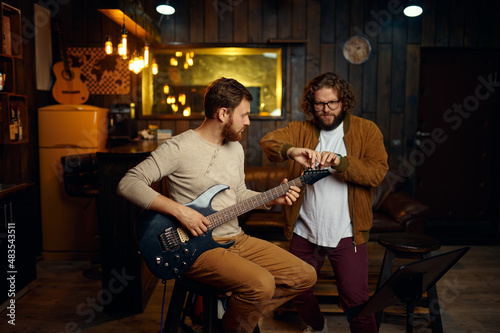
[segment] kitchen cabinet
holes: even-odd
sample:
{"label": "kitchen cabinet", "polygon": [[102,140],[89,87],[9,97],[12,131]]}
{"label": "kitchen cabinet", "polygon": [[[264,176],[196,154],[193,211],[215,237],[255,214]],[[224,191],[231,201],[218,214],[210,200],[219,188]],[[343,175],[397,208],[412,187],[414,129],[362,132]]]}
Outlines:
{"label": "kitchen cabinet", "polygon": [[0,251],[1,255],[0,262],[0,304],[11,298],[14,293],[19,297],[19,293],[32,281],[36,278],[36,260],[35,256],[36,232],[34,213],[36,209],[34,206],[35,198],[35,189],[34,184],[30,184],[10,185],[0,184]]}

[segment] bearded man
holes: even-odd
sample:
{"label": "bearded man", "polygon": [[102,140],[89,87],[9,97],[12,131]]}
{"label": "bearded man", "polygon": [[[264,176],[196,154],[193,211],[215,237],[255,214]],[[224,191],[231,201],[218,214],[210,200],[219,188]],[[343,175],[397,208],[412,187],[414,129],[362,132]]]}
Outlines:
{"label": "bearded man", "polygon": [[[304,188],[295,205],[283,208],[286,220],[284,233],[290,241],[290,252],[312,265],[318,275],[326,257],[330,260],[335,276],[342,307],[350,323],[351,332],[377,332],[374,315],[351,320],[357,310],[369,300],[368,279],[368,261],[366,244],[373,221],[372,210],[373,188],[380,184],[388,170],[387,157],[381,132],[373,122],[350,114],[356,105],[356,98],[350,84],[334,73],[325,73],[310,81],[303,91],[301,106],[306,116],[312,116],[311,120],[291,122],[284,128],[270,132],[261,139],[260,144],[269,159],[274,162],[288,161],[288,177],[298,177],[304,168],[320,168],[331,167],[332,175]],[[326,320],[321,312],[312,287],[293,300],[302,319],[308,325],[303,333],[328,332]]]}
{"label": "bearded man", "polygon": [[[249,115],[252,96],[244,86],[234,79],[220,78],[209,85],[204,98],[205,120],[200,127],[177,135],[161,144],[147,159],[128,171],[118,185],[118,194],[145,209],[153,210],[174,217],[194,238],[206,232],[210,222],[203,214],[185,205],[194,200],[208,189],[216,185],[228,185],[227,189],[214,196],[210,206],[217,211],[259,194],[246,188],[244,169],[244,152],[239,140],[244,129],[250,125]],[[282,248],[263,240],[246,235],[240,228],[236,217],[229,221],[214,228],[212,235],[216,242],[225,243],[234,242],[229,248],[218,247],[203,252],[183,275],[231,293],[222,321],[224,332],[252,332],[261,316],[313,286],[317,275],[312,267]],[[265,206],[278,204],[289,205],[296,201],[300,189],[292,185],[287,193],[265,204]],[[157,192],[150,185],[165,177],[168,184],[169,198]]]}

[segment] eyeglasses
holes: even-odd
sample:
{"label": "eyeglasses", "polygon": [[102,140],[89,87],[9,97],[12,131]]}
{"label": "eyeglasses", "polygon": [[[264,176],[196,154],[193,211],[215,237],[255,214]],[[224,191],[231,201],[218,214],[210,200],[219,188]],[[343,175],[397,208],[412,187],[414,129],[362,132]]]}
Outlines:
{"label": "eyeglasses", "polygon": [[313,103],[315,111],[320,112],[325,110],[325,106],[328,106],[328,109],[332,111],[337,109],[339,106],[340,100],[336,100],[338,101],[330,101],[325,103],[321,102],[317,102]]}

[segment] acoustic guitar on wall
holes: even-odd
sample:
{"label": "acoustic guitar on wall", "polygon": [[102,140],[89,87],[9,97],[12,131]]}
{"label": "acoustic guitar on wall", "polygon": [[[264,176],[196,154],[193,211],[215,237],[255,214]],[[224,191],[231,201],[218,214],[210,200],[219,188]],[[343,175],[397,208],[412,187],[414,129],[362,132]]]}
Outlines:
{"label": "acoustic guitar on wall", "polygon": [[85,84],[81,78],[81,70],[76,67],[70,67],[68,56],[64,45],[62,28],[57,23],[57,31],[58,31],[61,54],[62,61],[55,63],[53,67],[53,71],[56,79],[52,89],[52,94],[55,100],[61,104],[83,104],[89,99],[89,92]]}

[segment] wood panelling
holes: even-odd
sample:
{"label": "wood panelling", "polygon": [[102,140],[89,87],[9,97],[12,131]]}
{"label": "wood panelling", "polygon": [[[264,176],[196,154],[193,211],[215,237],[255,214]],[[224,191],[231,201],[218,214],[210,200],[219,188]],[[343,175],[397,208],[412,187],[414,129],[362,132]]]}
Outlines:
{"label": "wood panelling", "polygon": [[190,37],[189,41],[193,43],[199,43],[203,42],[204,19],[203,0],[194,0],[189,2],[189,5],[194,9],[190,11],[190,20],[189,24],[190,32]]}
{"label": "wood panelling", "polygon": [[[277,0],[272,0],[268,1],[263,1],[262,19],[263,29],[263,35],[262,37],[265,42],[272,38],[276,38],[277,34],[277,21],[278,23],[277,10],[278,10],[276,4]],[[236,39],[235,42],[239,42]]]}
{"label": "wood panelling", "polygon": [[[307,46],[306,69],[306,77],[314,77],[316,72],[317,74],[320,70],[321,49],[320,30],[320,26],[316,20],[312,19],[307,20],[307,35],[306,37],[308,41]],[[307,17],[313,18],[317,17],[317,18],[321,17],[321,9],[319,1],[311,1],[307,7]]]}
{"label": "wood panelling", "polygon": [[277,7],[277,11],[276,13],[278,24],[277,39],[288,39],[292,38],[291,33],[291,28],[293,24],[292,9],[292,1],[279,1],[274,2]]}
{"label": "wood panelling", "polygon": [[[417,121],[419,90],[419,75],[420,53],[420,46],[415,44],[407,44],[407,50],[406,54],[407,56],[406,77],[405,108],[404,113],[405,115],[403,128],[404,130],[401,142],[402,147],[410,148],[414,148],[413,140],[406,138],[413,138],[417,131]],[[394,159],[394,155],[390,157]]]}
{"label": "wood panelling", "polygon": [[463,19],[465,15],[465,0],[459,0],[454,2],[454,10],[452,14],[451,12],[449,24],[454,29],[454,33],[450,34],[449,43],[450,47],[464,47],[464,32],[465,26],[463,23]]}
{"label": "wood panelling", "polygon": [[[161,39],[164,44],[195,44],[226,45],[231,44],[268,45],[269,40],[286,40],[290,42],[271,45],[283,47],[284,65],[284,120],[253,120],[245,145],[248,165],[267,165],[267,161],[258,150],[260,137],[272,129],[286,125],[289,121],[305,119],[299,108],[303,88],[310,79],[326,71],[334,71],[351,82],[359,98],[355,113],[376,121],[384,134],[386,147],[393,167],[407,156],[413,145],[418,108],[419,53],[420,47],[500,48],[500,34],[495,17],[500,9],[499,2],[482,0],[472,2],[463,0],[423,1],[424,14],[416,19],[403,16],[401,1],[391,0],[310,0],[184,0],[172,0],[177,10],[173,16],[163,17],[154,12],[155,0],[128,0],[140,3],[153,20],[161,29]],[[97,12],[101,0],[59,2],[51,9],[53,21],[61,21],[64,28],[66,45],[70,47],[101,47],[108,33],[116,44],[121,27]],[[35,141],[27,146],[28,153],[14,152],[10,149],[1,148],[2,156],[14,154],[15,160],[26,170],[36,162],[37,139],[36,108],[53,103],[50,92],[35,91],[34,42],[33,37],[25,39],[22,76],[27,80],[20,80],[19,92],[28,96],[29,111],[34,123],[30,125],[30,136]],[[362,65],[351,65],[343,58],[342,45],[351,35],[362,35],[370,41],[373,50],[370,59]],[[116,102],[126,103],[135,102],[139,110],[141,103],[140,88],[140,75],[131,74],[132,87],[129,95],[92,95],[87,103],[107,107]],[[174,135],[200,125],[200,120],[169,121],[157,119],[162,127],[172,128]],[[12,0],[6,2],[22,10],[24,26],[28,27],[33,20],[33,6],[24,1]],[[34,171],[23,171],[21,178],[30,181],[37,177]],[[130,37],[131,48],[140,48],[143,41]],[[59,59],[57,43],[53,42],[54,63]],[[147,120],[140,120],[138,129],[147,127]],[[0,170],[5,181],[7,167],[3,166]]]}
{"label": "wood panelling", "polygon": [[225,15],[229,15],[217,6],[213,6],[219,3],[211,0],[205,0],[204,10],[205,12],[204,22],[205,26],[204,27],[204,42],[209,43],[218,43],[218,36],[219,22],[224,19]]}
{"label": "wood panelling", "polygon": [[[263,20],[262,19],[262,3],[266,0],[257,0],[253,1],[248,1],[248,43],[262,43]],[[235,1],[235,6],[245,6],[247,1],[240,1]],[[237,24],[234,28],[238,30],[239,22],[234,22]]]}
{"label": "wood panelling", "polygon": [[[350,81],[359,98],[355,113],[375,121],[383,132],[391,163],[397,165],[413,147],[413,143],[418,109],[418,71],[420,64],[419,47],[500,47],[498,29],[494,29],[494,13],[500,5],[484,1],[478,1],[473,4],[464,0],[454,1],[424,1],[424,14],[416,19],[403,16],[401,2],[392,0],[369,1],[365,0],[320,0],[308,1],[302,0],[266,1],[230,0],[210,1],[191,0],[176,13],[179,17],[170,19],[174,24],[173,31],[190,29],[190,40],[165,38],[168,42],[191,43],[200,43],[200,31],[204,32],[203,42],[221,44],[233,43],[266,44],[270,40],[295,40],[301,43],[289,43],[284,45],[284,108],[287,116],[284,122],[269,120],[253,120],[245,145],[248,165],[267,164],[264,160],[255,157],[254,149],[258,149],[258,142],[263,134],[271,128],[285,125],[290,121],[303,119],[304,115],[298,109],[304,85],[315,76],[327,71],[334,71]],[[372,44],[372,53],[370,59],[362,65],[351,65],[344,59],[341,48],[344,42],[354,34],[365,36]],[[175,132],[182,128],[194,128],[192,120],[189,125],[175,126]],[[198,15],[199,10],[204,13],[203,18]],[[170,34],[169,30],[162,30],[163,34]]]}
{"label": "wood panelling", "polygon": [[184,15],[178,15],[175,19],[175,28],[176,28],[174,32],[175,36],[174,41],[188,43],[190,39],[189,40],[190,35],[189,26],[190,19],[189,2],[182,1],[178,3],[176,11]]}
{"label": "wood panelling", "polygon": [[[219,7],[217,12],[218,16],[219,26],[219,34],[218,43],[233,43],[233,31],[239,31],[239,24],[237,29],[235,25],[233,29],[234,22],[233,18],[234,10],[232,7],[227,9],[223,7]],[[212,6],[214,6],[215,2],[212,2]]]}
{"label": "wood panelling", "polygon": [[405,85],[406,63],[406,36],[407,20],[401,15],[394,16],[393,29],[392,58],[391,99],[391,112],[403,112],[404,104],[404,91]]}
{"label": "wood panelling", "polygon": [[234,6],[234,11],[233,20],[231,21],[234,25],[234,42],[239,44],[240,43],[248,43],[248,38],[249,24],[250,26],[248,11],[248,6],[244,5]]}
{"label": "wood panelling", "polygon": [[390,44],[379,44],[378,61],[377,90],[377,113],[376,122],[380,129],[384,135],[384,141],[387,147],[389,143],[387,133],[389,132],[390,120],[390,115],[391,111],[390,106],[390,100],[391,92],[390,88],[391,76],[391,67],[386,64],[391,64],[392,54]]}

